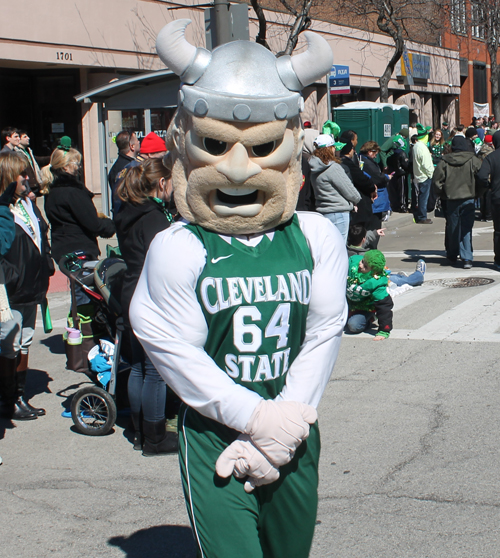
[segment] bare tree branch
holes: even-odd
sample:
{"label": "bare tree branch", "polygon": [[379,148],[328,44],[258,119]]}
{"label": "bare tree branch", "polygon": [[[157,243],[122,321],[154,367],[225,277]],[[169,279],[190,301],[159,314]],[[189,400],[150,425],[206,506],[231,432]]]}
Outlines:
{"label": "bare tree branch", "polygon": [[[311,21],[309,14],[313,5],[318,3],[320,0],[277,0],[283,6],[285,13],[295,18],[293,22],[289,26],[289,31],[286,44],[285,49],[277,54],[277,56],[290,55],[296,47],[300,33],[311,26]],[[268,3],[262,0],[249,0],[257,16],[259,23],[259,31],[255,41],[270,49],[266,39],[267,29],[267,23],[263,9],[264,4],[267,8]]]}
{"label": "bare tree branch", "polygon": [[303,31],[308,29],[311,25],[311,20],[309,16],[309,13],[313,4],[314,0],[301,0],[301,10],[299,11],[289,6],[286,0],[279,0],[296,18],[291,28],[285,49],[281,52],[277,54],[277,56],[284,55],[290,55],[297,45],[299,34]]}
{"label": "bare tree branch", "polygon": [[394,50],[388,60],[385,70],[379,78],[380,92],[380,98],[381,102],[387,102],[389,97],[389,83],[397,63],[401,59],[407,39],[434,45],[439,43],[438,36],[442,26],[442,8],[444,0],[334,0],[339,14],[350,14],[350,21],[340,21],[340,23],[365,29],[373,32],[378,31],[390,37],[393,41]]}
{"label": "bare tree branch", "polygon": [[267,27],[267,23],[264,12],[262,8],[259,3],[259,0],[251,0],[251,4],[257,16],[259,23],[259,31],[255,40],[257,43],[262,45],[271,51],[266,39]]}

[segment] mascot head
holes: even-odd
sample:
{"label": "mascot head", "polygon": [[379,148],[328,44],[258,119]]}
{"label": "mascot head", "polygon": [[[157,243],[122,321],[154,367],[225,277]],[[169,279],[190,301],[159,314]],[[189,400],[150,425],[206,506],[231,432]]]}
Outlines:
{"label": "mascot head", "polygon": [[162,29],[157,38],[157,51],[163,62],[182,79],[178,108],[167,133],[167,144],[172,160],[172,175],[176,206],[185,219],[219,233],[228,234],[249,234],[267,230],[289,220],[293,214],[302,180],[301,159],[303,136],[300,119],[303,103],[300,90],[324,76],[331,68],[333,57],[328,43],[320,36],[310,32],[304,33],[308,44],[307,50],[301,54],[276,58],[268,49],[249,41],[235,41],[220,46],[212,52],[192,45],[185,39],[184,32],[191,20],[172,21]]}

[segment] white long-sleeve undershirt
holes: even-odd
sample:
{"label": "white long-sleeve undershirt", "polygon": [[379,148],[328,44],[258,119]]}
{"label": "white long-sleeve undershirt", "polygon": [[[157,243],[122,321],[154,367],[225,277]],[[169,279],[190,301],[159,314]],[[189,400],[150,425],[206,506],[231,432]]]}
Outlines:
{"label": "white long-sleeve undershirt", "polygon": [[[198,279],[204,269],[207,253],[199,239],[181,224],[176,224],[157,235],[151,244],[145,262],[130,308],[130,320],[135,333],[161,376],[186,404],[206,416],[239,431],[243,431],[261,398],[258,394],[233,381],[204,350],[208,332],[207,324],[195,292]],[[285,386],[276,400],[298,401],[317,407],[334,367],[347,314],[346,292],[347,256],[343,239],[337,229],[328,219],[313,213],[298,213],[300,225],[310,248],[314,264],[305,338],[298,355],[289,368]]]}

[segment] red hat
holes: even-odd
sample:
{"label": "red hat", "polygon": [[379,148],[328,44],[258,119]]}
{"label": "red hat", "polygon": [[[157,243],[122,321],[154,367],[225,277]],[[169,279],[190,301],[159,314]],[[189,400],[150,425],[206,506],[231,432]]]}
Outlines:
{"label": "red hat", "polygon": [[493,143],[493,136],[488,134],[484,136],[484,142],[489,144]]}
{"label": "red hat", "polygon": [[150,133],[146,135],[141,144],[140,151],[141,153],[148,154],[162,152],[167,151],[165,141],[161,138],[154,132],[150,132]]}

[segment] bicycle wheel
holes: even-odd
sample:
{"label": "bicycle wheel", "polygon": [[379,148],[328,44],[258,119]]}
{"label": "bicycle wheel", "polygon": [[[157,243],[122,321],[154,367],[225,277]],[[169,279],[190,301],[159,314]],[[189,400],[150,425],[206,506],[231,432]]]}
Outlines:
{"label": "bicycle wheel", "polygon": [[117,415],[117,409],[114,399],[104,390],[96,386],[88,386],[77,391],[73,397],[71,405],[71,415],[76,428],[80,433],[90,436],[101,436],[107,434],[113,427],[115,423]]}

